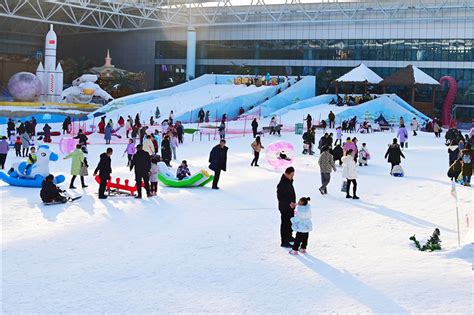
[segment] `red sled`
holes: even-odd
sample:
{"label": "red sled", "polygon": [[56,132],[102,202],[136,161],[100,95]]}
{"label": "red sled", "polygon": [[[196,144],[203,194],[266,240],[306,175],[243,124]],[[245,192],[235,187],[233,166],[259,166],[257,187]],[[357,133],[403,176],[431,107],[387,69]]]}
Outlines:
{"label": "red sled", "polygon": [[[132,186],[129,185],[129,181],[127,178],[122,184],[120,178],[116,178],[114,183],[111,177],[107,182],[106,186],[106,190],[108,194],[108,195],[115,194],[127,194],[133,196],[134,196],[137,189],[136,184]],[[96,182],[100,184],[100,180],[99,175],[95,177]],[[144,187],[144,183],[142,183],[142,188]]]}

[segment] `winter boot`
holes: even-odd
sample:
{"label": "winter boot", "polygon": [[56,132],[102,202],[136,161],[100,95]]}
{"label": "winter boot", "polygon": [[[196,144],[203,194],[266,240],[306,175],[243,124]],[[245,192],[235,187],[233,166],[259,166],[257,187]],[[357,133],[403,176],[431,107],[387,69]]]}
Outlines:
{"label": "winter boot", "polygon": [[298,251],[294,250],[290,250],[289,253],[291,255],[298,255]]}
{"label": "winter boot", "polygon": [[306,249],[301,248],[300,247],[299,252],[304,254],[307,253]]}

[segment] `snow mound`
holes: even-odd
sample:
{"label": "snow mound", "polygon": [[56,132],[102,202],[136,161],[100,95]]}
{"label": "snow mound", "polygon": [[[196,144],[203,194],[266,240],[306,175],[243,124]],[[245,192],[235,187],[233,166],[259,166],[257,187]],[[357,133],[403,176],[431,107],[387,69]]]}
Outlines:
{"label": "snow mound", "polygon": [[345,110],[336,115],[337,119],[343,120],[352,118],[352,117],[356,116],[358,120],[362,120],[369,116],[375,119],[381,114],[388,120],[394,120],[398,121],[399,117],[403,117],[405,121],[409,121],[416,117],[420,121],[424,121],[426,116],[417,115],[413,112],[406,109],[397,103],[387,96],[383,96],[378,98],[359,105],[349,107]]}

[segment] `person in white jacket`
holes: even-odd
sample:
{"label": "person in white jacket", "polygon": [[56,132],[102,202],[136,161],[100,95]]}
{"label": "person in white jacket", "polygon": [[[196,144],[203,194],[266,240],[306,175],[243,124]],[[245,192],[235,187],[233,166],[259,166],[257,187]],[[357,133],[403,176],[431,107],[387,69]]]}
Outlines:
{"label": "person in white jacket", "polygon": [[146,139],[143,143],[143,150],[149,154],[151,156],[155,154],[155,148],[153,142],[151,138],[151,135],[147,135],[146,138]]}
{"label": "person in white jacket", "polygon": [[[346,178],[347,182],[346,198],[349,198],[358,199],[360,198],[356,195],[357,185],[357,180],[356,182],[357,175],[357,171],[356,167],[357,165],[354,159],[353,152],[352,148],[347,151],[346,157],[345,155],[342,159],[343,163],[343,170],[342,174],[343,178]],[[349,193],[351,184],[353,184],[353,194],[352,197]]]}
{"label": "person in white jacket", "polygon": [[291,218],[292,226],[292,230],[296,232],[296,236],[292,248],[288,254],[294,255],[298,255],[298,251],[302,253],[306,253],[307,244],[308,242],[309,232],[312,231],[312,226],[311,217],[312,219],[311,208],[308,202],[310,201],[310,197],[304,197],[299,199],[298,206],[295,211],[294,217]]}
{"label": "person in white jacket", "polygon": [[359,151],[359,155],[358,160],[359,166],[363,166],[363,165],[367,166],[368,161],[370,158],[370,154],[367,147],[366,143],[364,143],[363,142],[362,147]]}

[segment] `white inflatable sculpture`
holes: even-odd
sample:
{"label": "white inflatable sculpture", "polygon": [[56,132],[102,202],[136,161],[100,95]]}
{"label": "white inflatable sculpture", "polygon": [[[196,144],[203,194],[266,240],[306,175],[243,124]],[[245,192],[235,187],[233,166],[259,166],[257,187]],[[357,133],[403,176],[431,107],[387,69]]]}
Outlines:
{"label": "white inflatable sculpture", "polygon": [[80,77],[76,79],[72,82],[72,86],[64,90],[61,95],[62,100],[71,103],[91,103],[93,97],[95,96],[101,98],[107,102],[113,100],[113,97],[105,91],[97,84],[95,83],[98,79],[97,75],[89,74],[85,74]]}

